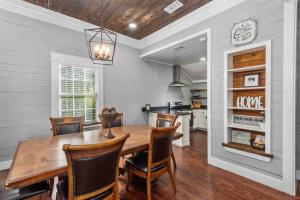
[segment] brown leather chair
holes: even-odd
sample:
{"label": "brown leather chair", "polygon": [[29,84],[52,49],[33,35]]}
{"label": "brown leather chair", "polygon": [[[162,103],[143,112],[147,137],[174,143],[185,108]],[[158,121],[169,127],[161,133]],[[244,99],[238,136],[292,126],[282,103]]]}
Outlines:
{"label": "brown leather chair", "polygon": [[[123,126],[124,114],[122,113],[118,113],[118,115],[116,119],[112,122],[111,127],[111,128],[115,127],[119,127]],[[99,116],[99,117],[101,121],[103,130],[104,128],[108,128],[108,124],[101,116],[100,114]]]}
{"label": "brown leather chair", "polygon": [[52,126],[53,136],[67,134],[79,132],[82,132],[83,130],[84,121],[84,117],[80,116],[78,117],[62,117],[54,118],[50,117],[50,121]]}
{"label": "brown leather chair", "polygon": [[156,127],[169,127],[174,126],[176,120],[178,116],[177,115],[165,114],[159,113],[157,114]]}
{"label": "brown leather chair", "polygon": [[165,173],[169,172],[168,173],[171,180],[174,191],[176,193],[176,186],[173,174],[171,168],[171,148],[172,144],[173,136],[176,130],[181,124],[177,122],[176,126],[169,127],[165,128],[153,128],[151,135],[151,138],[148,152],[144,152],[142,153],[127,159],[126,162],[126,167],[128,174],[128,179],[126,187],[127,191],[132,178],[132,174],[133,174],[146,179],[147,181],[147,199],[150,200],[151,198],[151,180],[156,179]]}
{"label": "brown leather chair", "polygon": [[62,200],[85,199],[119,199],[118,188],[118,165],[122,148],[126,140],[129,136],[129,134],[125,134],[117,137],[115,139],[96,144],[80,145],[74,145],[66,144],[62,147],[67,157],[68,171],[68,178],[60,180],[57,185],[58,193]]}
{"label": "brown leather chair", "polygon": [[[83,116],[80,116],[76,117],[58,117],[56,118],[50,117],[50,120],[52,127],[53,136],[68,134],[80,132],[83,132],[84,118]],[[54,178],[52,178],[49,180],[50,184],[50,194],[52,195],[54,184]],[[59,180],[65,177],[63,176],[59,176],[58,178]]]}
{"label": "brown leather chair", "polygon": [[0,199],[3,200],[23,200],[28,199],[32,197],[35,197],[39,195],[45,194],[48,196],[49,194],[49,198],[50,200],[50,195],[49,193],[50,187],[47,181],[43,181],[43,182],[36,183],[19,189],[8,190],[2,191],[0,189]]}
{"label": "brown leather chair", "polygon": [[[156,126],[159,127],[169,127],[174,126],[175,123],[178,116],[177,115],[163,114],[158,113],[157,116]],[[175,170],[177,167],[177,166],[175,158],[173,151],[173,150],[172,148],[171,155],[171,156]]]}

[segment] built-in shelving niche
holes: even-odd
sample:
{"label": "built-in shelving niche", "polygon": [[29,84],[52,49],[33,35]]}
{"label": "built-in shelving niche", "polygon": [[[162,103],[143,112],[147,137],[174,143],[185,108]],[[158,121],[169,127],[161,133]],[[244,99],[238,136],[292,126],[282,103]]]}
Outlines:
{"label": "built-in shelving niche", "polygon": [[[271,150],[270,108],[271,104],[271,41],[267,41],[261,43],[244,46],[229,50],[224,53],[224,60],[225,64],[224,71],[224,140],[223,145],[226,151],[239,154],[256,159],[269,162],[272,157]],[[253,141],[259,138],[264,140],[265,149],[254,148],[251,144],[251,140]]]}

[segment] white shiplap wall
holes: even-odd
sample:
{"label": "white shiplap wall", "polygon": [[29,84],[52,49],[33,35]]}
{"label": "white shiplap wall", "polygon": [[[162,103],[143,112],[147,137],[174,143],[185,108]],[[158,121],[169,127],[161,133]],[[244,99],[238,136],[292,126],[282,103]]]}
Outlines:
{"label": "white shiplap wall", "polygon": [[[23,139],[46,136],[51,134],[49,119],[51,111],[51,52],[55,52],[85,57],[88,57],[86,43],[83,34],[22,16],[0,10],[0,109],[2,114],[0,116],[0,162],[4,161],[11,160],[18,142]],[[167,87],[172,78],[172,67],[142,61],[138,56],[138,50],[127,46],[118,45],[116,54],[115,65],[105,67],[104,74],[104,105],[109,106],[115,106],[121,111],[125,112],[125,123],[141,123],[145,122],[145,116],[141,113],[141,108],[144,104],[149,103],[156,105],[166,104],[168,100],[176,98],[180,100],[189,101],[185,96],[189,95],[188,89],[178,90],[172,90]],[[191,82],[187,78],[186,82]]]}
{"label": "white shiplap wall", "polygon": [[[259,1],[247,1],[218,15],[198,24],[154,45],[148,47],[142,50],[142,54],[175,41],[211,27],[211,71],[212,81],[211,85],[212,93],[212,106],[212,122],[212,156],[217,158],[267,175],[276,178],[281,179],[282,175],[282,100],[283,44],[283,2],[280,0],[263,0]],[[234,48],[231,44],[230,39],[230,33],[233,24],[249,18],[252,18],[258,21],[258,35],[253,43],[269,40],[272,40],[272,93],[271,106],[272,112],[271,121],[272,125],[271,136],[271,150],[275,157],[268,163],[225,151],[222,145],[223,139],[223,108],[224,104],[223,99],[223,79],[224,68],[223,63],[224,51]]]}
{"label": "white shiplap wall", "polygon": [[[300,15],[299,11],[300,7],[298,3],[298,19],[297,24],[298,22],[297,29],[297,75],[296,96],[297,100],[296,107],[296,168],[300,173],[300,66],[299,68],[300,64]],[[300,179],[300,177],[296,177],[299,179]]]}

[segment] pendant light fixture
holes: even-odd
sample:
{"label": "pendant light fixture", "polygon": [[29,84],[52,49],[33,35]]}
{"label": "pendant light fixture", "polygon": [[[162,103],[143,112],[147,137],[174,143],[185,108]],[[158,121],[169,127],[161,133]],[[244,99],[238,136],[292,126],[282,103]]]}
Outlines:
{"label": "pendant light fixture", "polygon": [[101,4],[100,5],[100,26],[99,28],[89,29],[85,29],[84,32],[87,42],[89,53],[89,55],[91,59],[94,64],[109,65],[113,65],[113,63],[115,52],[117,38],[117,34],[111,31],[104,28],[103,23],[103,0],[100,0]]}

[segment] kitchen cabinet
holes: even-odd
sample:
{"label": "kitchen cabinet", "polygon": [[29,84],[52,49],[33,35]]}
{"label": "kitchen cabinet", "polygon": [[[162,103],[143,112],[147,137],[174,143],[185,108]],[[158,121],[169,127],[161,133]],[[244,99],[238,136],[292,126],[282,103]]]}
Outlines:
{"label": "kitchen cabinet", "polygon": [[203,129],[207,129],[207,110],[203,109],[194,109],[193,112],[193,129],[199,129],[197,128]]}
{"label": "kitchen cabinet", "polygon": [[156,127],[157,115],[157,113],[155,113],[149,112],[148,125],[155,127]]}
{"label": "kitchen cabinet", "polygon": [[[181,147],[189,146],[190,144],[190,123],[191,115],[179,115],[175,123],[175,124],[179,122],[181,123],[181,126],[175,131],[183,134],[183,137],[174,141],[173,142],[174,145]],[[150,126],[156,127],[157,113],[149,112],[149,116],[148,123]]]}

